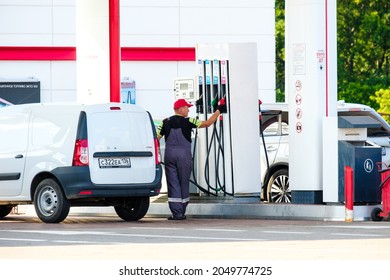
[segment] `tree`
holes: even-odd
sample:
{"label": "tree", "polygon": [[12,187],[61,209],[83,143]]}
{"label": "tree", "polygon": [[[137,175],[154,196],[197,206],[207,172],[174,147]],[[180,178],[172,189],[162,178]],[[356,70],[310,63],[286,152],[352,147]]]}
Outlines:
{"label": "tree", "polygon": [[379,105],[378,113],[382,114],[384,118],[387,122],[390,122],[390,88],[386,89],[381,89],[376,92],[375,91],[375,96],[371,96],[371,99],[378,103]]}
{"label": "tree", "polygon": [[338,48],[338,97],[347,101],[365,104],[378,109],[378,105],[372,97],[378,90],[389,87],[389,79],[390,37],[390,5],[389,1],[374,0],[340,0],[336,2],[338,6],[337,12]]}
{"label": "tree", "polygon": [[[383,104],[382,100],[386,95],[380,90],[389,88],[390,82],[390,1],[376,0],[337,0],[337,6],[338,60],[338,99],[343,99],[348,102],[365,104],[377,109]],[[277,87],[276,96],[277,101],[283,101],[285,90],[284,58],[285,53],[284,38],[284,30],[285,0],[275,0],[276,33],[276,83]]]}
{"label": "tree", "polygon": [[276,102],[285,102],[285,0],[275,0],[275,21],[276,19],[275,28],[275,34],[276,56]]}

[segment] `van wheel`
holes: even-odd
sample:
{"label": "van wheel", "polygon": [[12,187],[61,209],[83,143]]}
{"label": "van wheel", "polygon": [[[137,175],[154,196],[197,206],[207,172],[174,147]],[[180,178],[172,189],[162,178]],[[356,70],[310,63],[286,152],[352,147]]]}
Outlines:
{"label": "van wheel", "polygon": [[0,218],[4,218],[5,217],[11,212],[13,208],[12,206],[0,205]]}
{"label": "van wheel", "polygon": [[116,206],[114,207],[115,211],[120,218],[126,221],[136,221],[144,217],[146,214],[149,208],[150,201],[149,197],[133,197],[131,198],[125,199],[124,204],[121,206]]}
{"label": "van wheel", "polygon": [[59,223],[63,221],[67,216],[69,212],[70,208],[70,202],[66,198],[59,184],[55,180],[51,179],[45,179],[39,183],[35,192],[34,197],[34,204],[35,210],[38,216],[43,222],[48,223]]}
{"label": "van wheel", "polygon": [[380,214],[382,211],[382,209],[378,207],[376,207],[372,210],[371,215],[372,222],[373,221],[380,221],[384,218],[380,216]]}
{"label": "van wheel", "polygon": [[278,170],[271,176],[267,186],[267,196],[268,202],[275,203],[290,203],[291,201],[291,191],[289,187],[289,181],[288,170],[286,169],[282,169]]}

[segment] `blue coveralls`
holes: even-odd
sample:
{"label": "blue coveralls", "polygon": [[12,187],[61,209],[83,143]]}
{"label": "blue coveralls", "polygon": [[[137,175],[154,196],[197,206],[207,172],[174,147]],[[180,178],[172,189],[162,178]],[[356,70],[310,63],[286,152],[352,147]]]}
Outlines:
{"label": "blue coveralls", "polygon": [[193,128],[197,128],[202,123],[198,120],[193,118],[187,118],[177,115],[175,115],[164,120],[158,130],[158,134],[165,137],[165,153],[164,158],[165,172],[168,191],[168,204],[173,217],[180,218],[184,218],[185,216],[186,208],[189,202],[189,185],[192,167],[191,142],[191,132]]}

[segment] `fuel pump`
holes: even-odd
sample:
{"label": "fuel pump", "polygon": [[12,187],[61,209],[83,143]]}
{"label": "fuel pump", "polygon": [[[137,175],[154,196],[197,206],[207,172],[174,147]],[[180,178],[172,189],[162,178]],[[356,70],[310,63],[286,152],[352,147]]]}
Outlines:
{"label": "fuel pump", "polygon": [[[195,100],[197,118],[202,121],[207,120],[215,111],[218,105],[225,105],[227,111],[221,112],[219,119],[211,127],[196,130],[193,143],[193,172],[191,182],[200,190],[199,195],[239,197],[248,196],[260,198],[261,189],[259,113],[257,71],[257,51],[256,44],[252,43],[238,44],[198,45],[196,49],[196,80],[198,84],[193,87],[197,90],[195,94]],[[179,94],[180,98],[186,97]]]}
{"label": "fuel pump", "polygon": [[227,111],[220,115],[220,119],[203,133],[199,133],[199,142],[204,144],[199,146],[197,150],[198,158],[198,170],[204,170],[204,178],[201,171],[197,173],[199,184],[207,187],[208,192],[220,196],[260,196],[261,189],[259,111],[258,98],[257,48],[255,43],[238,43],[234,44],[212,44],[198,45],[196,49],[198,69],[202,69],[200,62],[203,62],[203,71],[197,73],[204,76],[197,81],[204,81],[203,92],[204,114],[198,114],[201,119],[207,118],[209,114],[213,112],[211,109],[216,107],[216,102],[226,102]]}
{"label": "fuel pump", "polygon": [[[196,143],[197,153],[194,148],[194,157],[198,155],[196,167],[193,172],[194,178],[194,182],[203,193],[216,196],[221,193],[227,194],[225,187],[224,149],[223,138],[222,115],[221,113],[220,119],[209,128],[196,132],[195,139]],[[196,103],[198,118],[201,120],[207,120],[215,111],[221,98],[221,72],[220,61],[216,59],[197,59],[198,66],[199,98]]]}

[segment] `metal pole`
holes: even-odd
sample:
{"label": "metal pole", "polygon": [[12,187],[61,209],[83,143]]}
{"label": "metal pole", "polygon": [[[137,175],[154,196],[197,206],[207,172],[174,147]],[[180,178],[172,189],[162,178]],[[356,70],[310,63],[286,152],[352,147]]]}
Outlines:
{"label": "metal pole", "polygon": [[120,63],[121,59],[120,48],[120,18],[119,14],[120,8],[120,0],[109,0],[109,27],[110,49],[110,102],[120,102]]}
{"label": "metal pole", "polygon": [[353,206],[354,200],[353,196],[354,192],[353,179],[353,170],[350,166],[345,166],[344,169],[344,174],[345,182],[344,180],[345,194],[345,222],[353,222]]}

